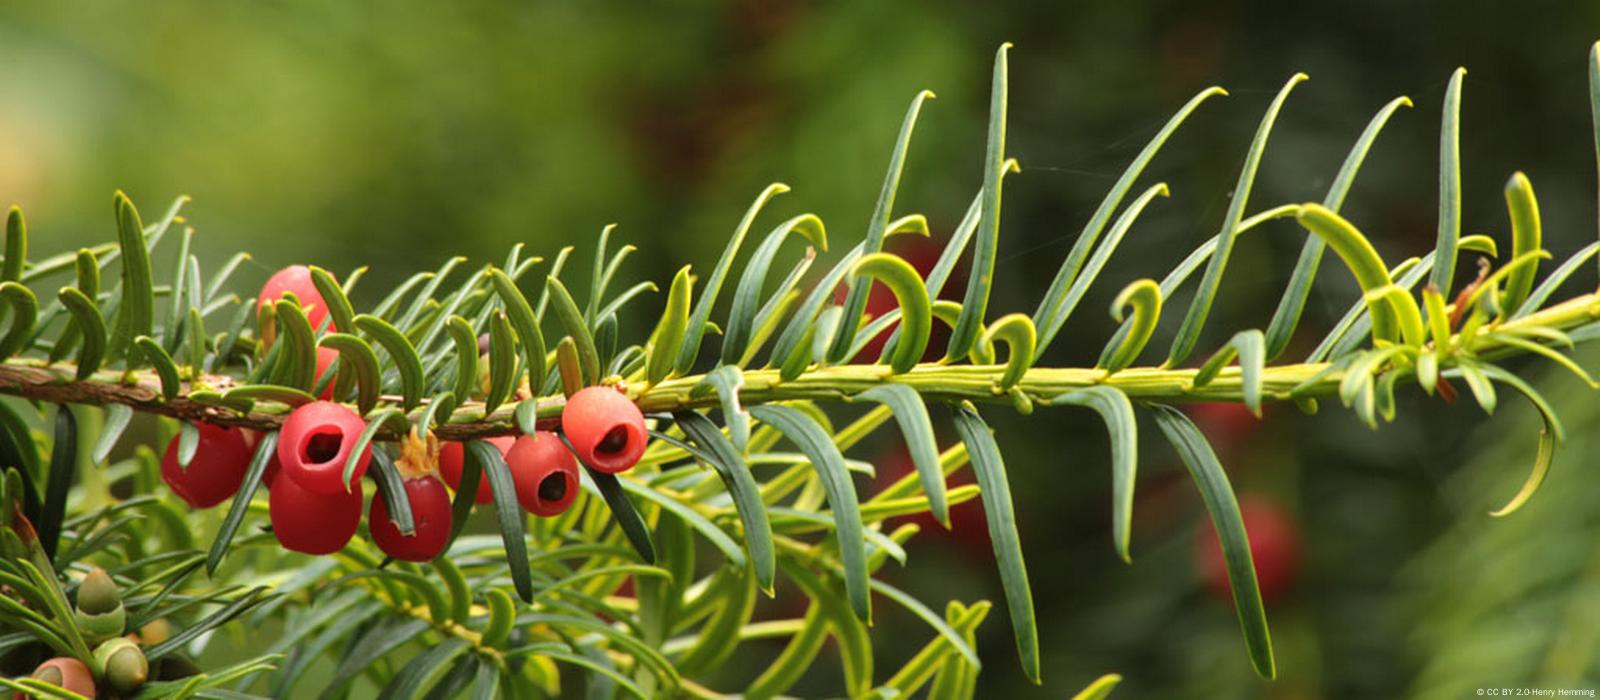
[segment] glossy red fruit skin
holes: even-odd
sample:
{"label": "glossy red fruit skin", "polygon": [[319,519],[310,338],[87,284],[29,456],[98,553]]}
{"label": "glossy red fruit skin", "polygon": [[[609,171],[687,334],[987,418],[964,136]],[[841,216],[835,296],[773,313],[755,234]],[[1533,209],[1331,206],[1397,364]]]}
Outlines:
{"label": "glossy red fruit skin", "polygon": [[[464,467],[465,452],[463,442],[444,442],[440,449],[439,458],[439,473],[452,492],[458,489]],[[480,476],[478,488],[474,500],[478,504],[487,504],[493,501],[493,490],[487,476]],[[517,439],[513,436],[490,437],[485,439],[497,448],[504,458]]]}
{"label": "glossy red fruit skin", "polygon": [[[342,494],[346,488],[343,478],[345,464],[365,427],[365,423],[355,412],[341,404],[319,401],[300,406],[291,413],[280,430],[277,454],[283,474],[296,481],[303,490],[325,495]],[[363,476],[370,462],[370,444],[360,454],[351,480],[352,484]]]}
{"label": "glossy red fruit skin", "polygon": [[[258,310],[269,303],[273,303],[282,298],[285,292],[294,294],[314,331],[318,329],[328,314],[327,304],[313,283],[309,268],[303,265],[293,265],[284,268],[273,274],[267,281],[258,296]],[[327,332],[334,332],[338,329],[330,322]]]}
{"label": "glossy red fruit skin", "polygon": [[451,499],[443,482],[433,475],[405,479],[404,486],[411,509],[415,528],[413,536],[402,535],[389,516],[387,504],[381,496],[372,498],[368,520],[368,527],[374,541],[383,552],[397,560],[415,562],[431,561],[443,552],[449,541],[452,525]]}
{"label": "glossy red fruit skin", "polygon": [[[1259,588],[1264,602],[1271,603],[1284,598],[1292,589],[1298,577],[1302,547],[1300,529],[1291,515],[1280,504],[1261,496],[1247,495],[1240,498],[1240,509],[1254,561]],[[1224,560],[1216,533],[1207,521],[1196,538],[1195,553],[1196,566],[1210,594],[1218,600],[1232,604],[1233,599]]]}
{"label": "glossy red fruit skin", "polygon": [[639,460],[647,444],[648,436],[643,415],[636,405],[623,394],[611,387],[595,386],[579,391],[567,400],[561,418],[563,431],[584,463],[597,471],[608,473],[619,473],[628,470]]}
{"label": "glossy red fruit skin", "polygon": [[172,491],[195,509],[210,508],[232,497],[242,483],[253,453],[242,432],[236,428],[224,428],[200,423],[200,443],[188,468],[184,469],[179,466],[177,456],[180,438],[175,436],[165,450],[161,464],[162,477]]}
{"label": "glossy red fruit skin", "polygon": [[343,548],[355,534],[359,526],[363,499],[359,485],[352,491],[325,495],[306,490],[291,478],[275,478],[271,486],[269,500],[269,511],[274,534],[284,548],[292,551],[316,555],[330,554]]}
{"label": "glossy red fruit skin", "polygon": [[[523,436],[517,439],[505,457],[515,485],[518,501],[524,510],[535,515],[547,517],[557,515],[567,510],[575,499],[580,488],[578,464],[571,452],[556,434],[540,430],[531,436]],[[559,489],[559,497],[547,499],[548,489]],[[547,485],[546,479],[562,479]]]}

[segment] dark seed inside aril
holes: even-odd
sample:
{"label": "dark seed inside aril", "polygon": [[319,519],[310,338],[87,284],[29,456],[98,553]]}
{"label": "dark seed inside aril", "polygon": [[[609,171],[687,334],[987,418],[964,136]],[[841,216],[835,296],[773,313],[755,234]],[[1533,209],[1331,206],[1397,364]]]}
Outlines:
{"label": "dark seed inside aril", "polygon": [[337,433],[320,433],[310,437],[305,446],[304,453],[307,463],[325,463],[337,458],[342,444],[342,436]]}
{"label": "dark seed inside aril", "polygon": [[596,451],[600,453],[616,453],[620,452],[627,446],[628,438],[628,433],[625,427],[621,426],[617,426],[608,432],[596,447]]}
{"label": "dark seed inside aril", "polygon": [[556,473],[545,476],[540,482],[538,492],[540,499],[549,502],[557,502],[564,498],[567,492],[567,478],[562,474]]}

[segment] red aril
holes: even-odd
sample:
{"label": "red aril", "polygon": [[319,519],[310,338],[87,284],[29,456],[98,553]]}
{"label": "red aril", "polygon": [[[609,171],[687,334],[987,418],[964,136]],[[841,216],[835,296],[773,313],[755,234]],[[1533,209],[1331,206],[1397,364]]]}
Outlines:
{"label": "red aril", "polygon": [[539,430],[533,435],[518,438],[505,457],[515,484],[518,500],[523,509],[535,515],[548,517],[562,513],[573,503],[579,490],[579,472],[576,460],[557,434]]}
{"label": "red aril", "polygon": [[[300,406],[291,413],[280,430],[277,454],[283,474],[294,480],[306,491],[327,495],[343,493],[347,490],[343,474],[348,460],[366,426],[355,412],[342,404],[320,401]],[[359,453],[350,481],[351,490],[364,474],[370,462],[370,444]]]}
{"label": "red aril", "polygon": [[593,386],[581,390],[567,400],[561,416],[562,428],[578,455],[587,466],[604,473],[618,473],[628,470],[637,462],[644,452],[648,439],[644,418],[638,407],[622,393],[613,387]]}
{"label": "red aril", "polygon": [[332,494],[321,494],[304,489],[294,478],[275,478],[270,489],[269,509],[273,532],[283,547],[292,551],[320,555],[336,552],[343,548],[354,535],[359,527],[363,498],[359,483],[349,492],[340,491]]}
{"label": "red aril", "polygon": [[[459,442],[445,442],[441,447],[438,455],[440,475],[453,491],[458,490],[464,466],[465,453],[463,444]],[[479,485],[474,499],[477,504],[487,504],[493,500],[493,491],[487,475],[480,475]],[[486,441],[495,446],[504,458],[516,440],[515,436],[486,437]]]}
{"label": "red aril", "polygon": [[251,459],[252,452],[241,430],[200,423],[198,427],[200,433],[199,444],[187,469],[179,466],[177,454],[181,437],[174,437],[165,450],[161,464],[162,477],[170,489],[193,508],[200,509],[210,508],[232,497],[242,483]]}
{"label": "red aril", "polygon": [[436,476],[426,475],[405,479],[403,483],[413,516],[414,532],[411,536],[403,535],[390,518],[388,506],[381,494],[372,499],[368,520],[369,531],[378,547],[389,556],[401,561],[422,562],[430,561],[442,553],[449,541],[452,525],[451,499],[444,485]]}

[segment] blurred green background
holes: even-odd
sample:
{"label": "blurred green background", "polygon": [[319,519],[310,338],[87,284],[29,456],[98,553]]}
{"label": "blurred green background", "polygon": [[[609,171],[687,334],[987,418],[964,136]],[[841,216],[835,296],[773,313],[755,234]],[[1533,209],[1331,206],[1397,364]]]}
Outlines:
{"label": "blurred green background", "polygon": [[[1312,76],[1289,100],[1267,152],[1249,210],[1319,198],[1370,114],[1397,94],[1416,100],[1382,135],[1345,208],[1391,263],[1431,248],[1435,231],[1438,109],[1450,70],[1468,66],[1464,104],[1465,230],[1507,238],[1501,183],[1517,168],[1529,173],[1542,201],[1547,244],[1560,258],[1595,238],[1595,162],[1583,59],[1600,32],[1600,3],[1580,2],[1289,5],[1239,2],[998,4],[682,2],[649,7],[625,3],[182,2],[6,3],[0,16],[0,197],[25,206],[39,255],[111,238],[110,192],[125,188],[151,217],[181,193],[209,269],[240,248],[256,255],[244,289],[284,264],[307,261],[340,270],[372,265],[366,295],[456,253],[491,261],[518,241],[545,255],[576,244],[573,278],[584,279],[589,246],[605,223],[642,248],[628,272],[663,282],[682,263],[708,268],[751,198],[772,180],[794,186],[762,219],[817,212],[842,248],[862,236],[902,113],[918,89],[936,90],[920,121],[896,210],[926,213],[939,237],[954,226],[978,186],[991,55],[1000,41],[1013,41],[1009,151],[1025,169],[1008,181],[994,313],[1033,308],[1099,197],[1170,113],[1201,88],[1220,83],[1233,95],[1204,105],[1143,178],[1171,183],[1172,198],[1154,203],[1049,355],[1051,363],[1092,363],[1111,328],[1102,310],[1126,280],[1159,275],[1220,225],[1246,144],[1267,101],[1295,70]],[[1252,675],[1231,609],[1207,594],[1194,564],[1201,507],[1175,456],[1147,429],[1131,568],[1117,561],[1108,539],[1109,486],[1104,430],[1093,416],[1057,409],[1021,419],[990,409],[1008,456],[1039,611],[1046,686],[1024,683],[1001,608],[982,629],[982,697],[1065,697],[1103,671],[1128,677],[1117,697],[1464,697],[1480,686],[1595,687],[1600,599],[1600,518],[1588,435],[1600,424],[1592,394],[1550,376],[1574,438],[1533,507],[1504,521],[1484,515],[1511,495],[1533,455],[1535,423],[1528,408],[1508,401],[1496,416],[1407,394],[1398,420],[1373,433],[1333,405],[1314,418],[1277,406],[1260,422],[1231,407],[1194,406],[1241,490],[1299,530],[1283,548],[1299,561],[1270,607],[1282,679],[1266,684]],[[1201,351],[1269,319],[1303,234],[1285,224],[1238,247]],[[964,512],[958,532],[915,540],[910,568],[885,574],[931,603],[1001,597],[977,513]],[[1326,263],[1292,355],[1302,355],[1355,297],[1347,272]],[[916,619],[885,611],[876,628],[880,669],[892,668],[927,637]],[[838,685],[829,660],[798,690],[815,694]],[[749,680],[730,663],[726,687]],[[876,448],[892,471],[893,445]]]}

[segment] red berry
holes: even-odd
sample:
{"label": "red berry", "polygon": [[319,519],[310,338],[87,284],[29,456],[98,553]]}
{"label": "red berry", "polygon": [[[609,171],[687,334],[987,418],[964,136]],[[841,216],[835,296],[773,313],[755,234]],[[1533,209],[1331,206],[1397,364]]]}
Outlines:
{"label": "red berry", "polygon": [[329,554],[341,550],[354,535],[359,527],[363,498],[359,485],[349,493],[341,491],[331,494],[319,494],[305,489],[292,478],[278,478],[273,480],[269,498],[269,511],[274,534],[285,549],[315,555]]}
{"label": "red berry", "polygon": [[280,472],[282,467],[275,450],[263,472],[262,483],[270,489],[276,477]]}
{"label": "red berry", "polygon": [[417,562],[430,561],[442,553],[448,543],[452,527],[452,513],[450,497],[441,481],[432,474],[404,480],[405,491],[411,508],[415,530],[412,536],[403,536],[391,519],[384,497],[373,497],[369,511],[368,526],[374,541],[383,552],[397,560]]}
{"label": "red berry", "polygon": [[[272,275],[264,285],[258,297],[258,310],[269,303],[273,303],[282,298],[286,292],[294,295],[305,313],[313,331],[317,330],[328,314],[327,304],[312,282],[309,268],[302,265],[294,265],[282,269]],[[330,323],[327,332],[334,332],[338,329]]]}
{"label": "red berry", "polygon": [[[440,447],[439,458],[439,472],[452,491],[458,490],[464,466],[464,445],[459,442],[446,442]],[[492,487],[486,475],[480,475],[479,485],[474,499],[477,504],[486,504],[493,501]],[[504,458],[517,439],[513,436],[490,437],[485,439],[497,448]]]}
{"label": "red berry", "polygon": [[230,498],[243,482],[252,454],[243,434],[239,429],[218,427],[201,423],[199,444],[187,470],[179,466],[177,456],[180,439],[176,437],[167,445],[162,461],[162,477],[172,491],[192,507],[198,509],[210,508]]}
{"label": "red berry", "polygon": [[579,490],[579,471],[575,458],[558,436],[547,431],[538,431],[534,435],[519,437],[505,456],[515,484],[518,500],[524,510],[538,516],[553,516],[564,512],[574,501]]}
{"label": "red berry", "polygon": [[[1240,499],[1240,508],[1253,558],[1259,587],[1263,600],[1269,602],[1280,599],[1291,590],[1298,574],[1300,559],[1301,541],[1299,529],[1291,515],[1275,502],[1261,496],[1246,496]],[[1215,530],[1207,523],[1202,528],[1196,540],[1195,551],[1196,565],[1208,589],[1219,601],[1232,602],[1232,595],[1224,560]]]}
{"label": "red berry", "polygon": [[[344,493],[346,488],[343,478],[345,465],[366,426],[355,412],[341,404],[319,401],[300,406],[291,413],[280,430],[277,454],[284,473],[308,491],[326,495]],[[370,460],[370,444],[359,455],[351,481],[357,481],[364,475]]]}
{"label": "red berry", "polygon": [[643,415],[635,404],[614,388],[595,386],[581,390],[568,399],[561,417],[563,430],[584,463],[595,470],[608,473],[618,473],[630,469],[644,452],[648,438]]}

